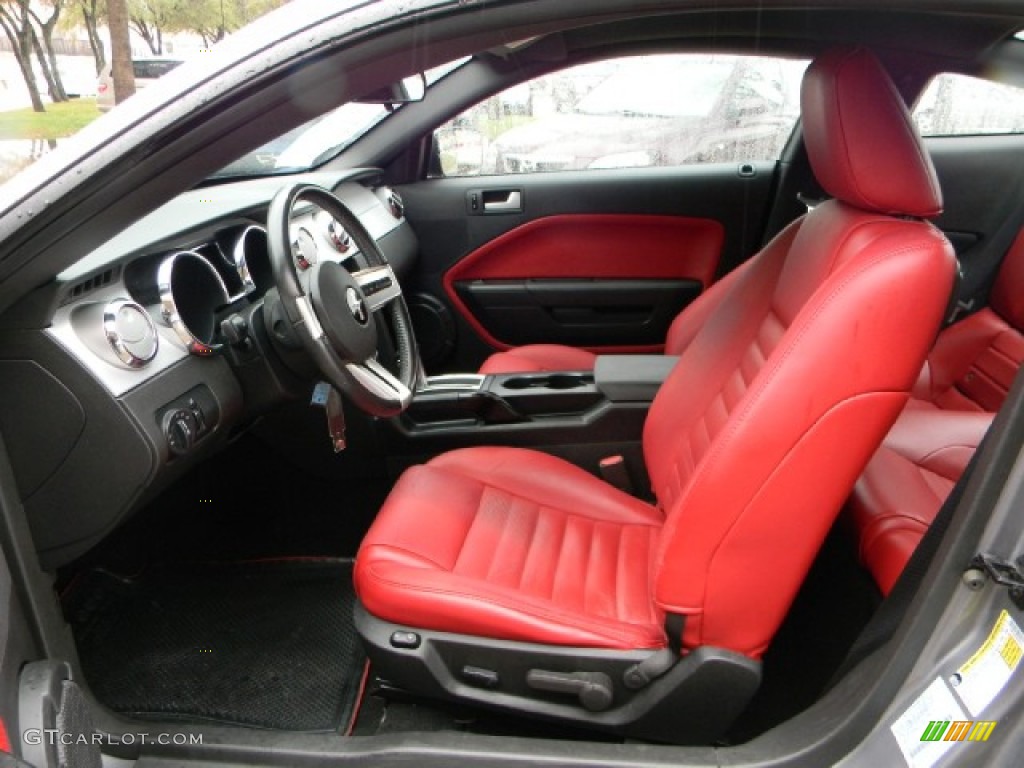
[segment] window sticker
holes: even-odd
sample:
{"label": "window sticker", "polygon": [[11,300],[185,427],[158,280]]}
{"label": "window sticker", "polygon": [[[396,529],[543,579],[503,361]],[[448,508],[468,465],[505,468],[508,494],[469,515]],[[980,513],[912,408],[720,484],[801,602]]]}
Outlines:
{"label": "window sticker", "polygon": [[950,684],[971,715],[977,717],[1004,688],[1020,664],[1024,649],[1024,633],[1007,611],[1003,609],[988,637],[978,650],[957,671],[950,679]]}
{"label": "window sticker", "polygon": [[975,743],[988,741],[997,725],[996,721],[973,720],[968,717],[978,717],[1007,685],[1024,656],[1024,633],[1007,611],[1003,609],[985,641],[957,671],[947,679],[936,678],[890,727],[909,768],[930,768],[958,742],[964,748],[977,748]]}

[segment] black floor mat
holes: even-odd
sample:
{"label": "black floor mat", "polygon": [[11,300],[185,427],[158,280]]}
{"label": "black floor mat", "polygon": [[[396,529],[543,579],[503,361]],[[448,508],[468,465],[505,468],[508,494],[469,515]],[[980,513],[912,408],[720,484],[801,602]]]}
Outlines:
{"label": "black floor mat", "polygon": [[350,560],[300,559],[293,560],[215,564],[177,564],[150,568],[130,579],[99,570],[82,574],[65,592],[65,611],[74,632],[85,676],[96,698],[115,711],[136,717],[220,722],[293,731],[337,731],[346,728],[356,701],[365,662],[352,622],[353,594]]}

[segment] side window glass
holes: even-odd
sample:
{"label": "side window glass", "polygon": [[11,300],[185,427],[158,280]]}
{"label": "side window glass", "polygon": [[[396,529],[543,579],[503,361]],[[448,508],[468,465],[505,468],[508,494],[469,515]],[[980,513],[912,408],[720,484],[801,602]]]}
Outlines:
{"label": "side window glass", "polygon": [[1013,134],[1024,133],[1024,89],[959,74],[944,73],[934,77],[918,100],[913,110],[913,117],[922,136],[955,136]]}
{"label": "side window glass", "polygon": [[799,115],[799,84],[808,62],[764,57],[688,54],[620,58],[578,66],[516,85],[472,107],[435,131],[442,176],[463,176],[682,165],[713,162],[777,161]]}

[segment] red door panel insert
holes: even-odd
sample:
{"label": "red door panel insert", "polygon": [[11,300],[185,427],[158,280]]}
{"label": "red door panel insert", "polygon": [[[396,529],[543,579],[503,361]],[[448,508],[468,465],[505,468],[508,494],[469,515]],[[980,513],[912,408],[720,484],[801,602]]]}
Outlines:
{"label": "red door panel insert", "polygon": [[[670,216],[620,214],[574,214],[552,216],[534,220],[503,234],[467,255],[449,269],[444,277],[445,290],[454,307],[487,343],[500,350],[510,347],[489,333],[462,300],[455,289],[456,283],[481,280],[584,278],[607,279],[690,279],[700,281],[706,289],[715,278],[724,239],[724,230],[718,220]],[[598,351],[638,351],[639,347],[594,348]]]}

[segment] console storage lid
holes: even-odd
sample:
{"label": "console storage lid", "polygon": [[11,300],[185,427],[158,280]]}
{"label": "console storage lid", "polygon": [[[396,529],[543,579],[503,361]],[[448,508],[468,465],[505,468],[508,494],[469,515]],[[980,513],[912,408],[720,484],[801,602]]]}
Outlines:
{"label": "console storage lid", "polygon": [[603,355],[597,357],[595,368],[595,381],[597,389],[611,402],[629,402],[652,401],[656,393],[678,361],[678,356],[658,355]]}

